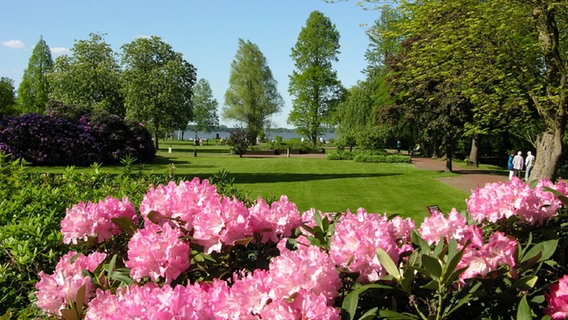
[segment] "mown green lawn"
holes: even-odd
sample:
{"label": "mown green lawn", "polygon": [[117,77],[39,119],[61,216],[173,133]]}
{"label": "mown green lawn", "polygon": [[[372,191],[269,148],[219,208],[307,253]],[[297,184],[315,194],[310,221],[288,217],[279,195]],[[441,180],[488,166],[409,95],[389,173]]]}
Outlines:
{"label": "mown green lawn", "polygon": [[[202,146],[197,148],[197,157],[194,156],[193,147],[187,143],[171,142],[162,144],[155,163],[144,165],[144,171],[162,174],[168,171],[172,163],[175,167],[175,174],[189,179],[193,177],[208,178],[225,169],[235,180],[235,185],[250,197],[277,198],[284,194],[303,211],[313,208],[326,212],[343,212],[348,209],[354,212],[360,207],[374,213],[398,214],[421,221],[427,213],[426,206],[438,204],[445,213],[455,207],[459,210],[465,210],[465,199],[470,195],[437,181],[439,177],[451,176],[452,174],[417,169],[409,164],[392,164],[358,163],[351,161],[333,161],[320,158],[253,158],[230,155],[227,147],[217,146]],[[31,170],[50,172],[62,172],[65,168],[31,167]],[[121,166],[102,167],[117,172],[122,170]],[[168,146],[172,146],[172,154],[168,153]]]}

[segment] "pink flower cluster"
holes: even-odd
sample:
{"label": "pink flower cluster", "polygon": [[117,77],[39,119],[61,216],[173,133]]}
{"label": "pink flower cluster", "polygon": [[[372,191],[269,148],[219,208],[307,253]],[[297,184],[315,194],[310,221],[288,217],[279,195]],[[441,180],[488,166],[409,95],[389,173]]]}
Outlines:
{"label": "pink flower cluster", "polygon": [[219,252],[224,244],[230,246],[237,240],[250,237],[257,233],[262,234],[262,242],[270,241],[277,243],[281,238],[290,236],[292,230],[300,226],[302,222],[297,207],[284,196],[269,206],[263,199],[259,198],[256,205],[248,209],[240,201],[223,198],[218,194],[215,187],[206,180],[201,181],[196,178],[189,182],[181,182],[177,185],[171,181],[167,186],[161,185],[150,190],[145,196],[140,206],[141,213],[147,221],[151,212],[159,213],[158,223],[162,224],[167,223],[193,233],[193,238],[199,245],[203,246],[206,253]]}
{"label": "pink flower cluster", "polygon": [[305,247],[295,251],[289,251],[284,248],[281,256],[275,258],[271,261],[269,270],[257,270],[250,274],[234,275],[231,287],[226,282],[217,280],[210,284],[179,285],[173,288],[168,285],[162,287],[149,283],[142,287],[134,285],[124,289],[119,289],[115,295],[109,292],[97,291],[97,295],[90,303],[86,319],[241,319],[311,319],[316,320],[339,319],[339,311],[331,306],[338,294],[341,283],[334,264],[330,260],[327,254],[314,247]]}
{"label": "pink flower cluster", "polygon": [[539,181],[534,190],[515,176],[512,181],[504,182],[490,183],[481,188],[477,188],[466,201],[469,214],[476,221],[480,223],[485,221],[494,223],[502,219],[506,219],[512,216],[516,216],[522,221],[529,224],[542,223],[547,220],[556,215],[558,210],[563,205],[557,196],[550,192],[543,190],[546,187],[553,189],[566,196],[568,195],[568,189],[566,183],[560,179],[556,185],[545,179]]}
{"label": "pink flower cluster", "polygon": [[105,259],[106,255],[102,253],[94,253],[88,256],[81,255],[75,252],[68,252],[65,256],[61,257],[52,275],[47,274],[42,271],[39,274],[40,280],[36,285],[37,306],[49,313],[54,315],[61,316],[61,311],[67,307],[71,301],[76,301],[77,293],[82,286],[86,286],[85,303],[93,296],[94,288],[89,277],[81,275],[83,270],[87,270],[93,272],[101,262]]}
{"label": "pink flower cluster", "polygon": [[445,215],[439,212],[434,212],[431,216],[426,218],[419,228],[419,232],[424,240],[431,245],[442,241],[449,242],[452,238],[458,242],[460,251],[469,240],[470,244],[466,248],[463,256],[457,267],[459,268],[468,267],[460,276],[461,281],[479,276],[484,277],[489,273],[496,270],[501,266],[507,266],[512,270],[516,264],[514,257],[517,246],[516,240],[499,232],[491,234],[488,243],[484,243],[482,230],[478,227],[474,225],[468,225],[466,218],[453,209],[446,219]]}
{"label": "pink flower cluster", "polygon": [[111,197],[107,198],[96,203],[89,202],[87,203],[81,202],[71,208],[66,210],[66,216],[61,222],[61,229],[64,243],[68,244],[72,243],[77,245],[77,240],[81,239],[86,241],[90,237],[96,237],[99,243],[103,242],[107,239],[122,232],[117,225],[112,222],[112,218],[118,218],[125,217],[131,219],[134,223],[138,222],[134,206],[126,197],[122,200]]}
{"label": "pink flower cluster", "polygon": [[386,271],[380,263],[376,253],[376,248],[381,248],[389,254],[393,261],[397,262],[401,253],[412,249],[408,244],[411,232],[415,224],[409,219],[404,220],[399,218],[391,221],[386,217],[378,214],[370,214],[360,208],[356,214],[348,213],[341,217],[335,228],[335,233],[332,240],[329,254],[333,262],[351,272],[359,272],[359,282],[370,282],[378,280],[386,275]]}
{"label": "pink flower cluster", "polygon": [[138,280],[148,277],[153,281],[157,281],[160,277],[165,278],[166,283],[169,283],[190,267],[190,247],[188,242],[182,240],[183,234],[181,230],[171,227],[168,223],[161,226],[151,223],[147,223],[144,229],[139,229],[130,240],[128,244],[128,259],[125,263],[126,267],[131,268],[130,274],[133,279]]}
{"label": "pink flower cluster", "polygon": [[566,319],[568,316],[568,275],[564,275],[563,277],[559,279],[558,283],[551,285],[549,291],[546,295],[546,299],[548,303],[548,307],[545,309],[545,313],[549,315],[554,319]]}

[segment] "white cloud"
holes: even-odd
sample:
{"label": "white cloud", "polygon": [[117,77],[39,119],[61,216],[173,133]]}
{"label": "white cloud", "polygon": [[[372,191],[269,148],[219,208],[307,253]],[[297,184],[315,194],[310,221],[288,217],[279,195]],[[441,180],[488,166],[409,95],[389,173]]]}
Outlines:
{"label": "white cloud", "polygon": [[25,45],[21,40],[7,40],[9,41],[4,41],[0,42],[0,43],[2,46],[14,49],[22,49],[26,46]]}
{"label": "white cloud", "polygon": [[70,54],[70,49],[61,47],[58,47],[54,48],[50,48],[51,53],[55,56],[65,55]]}

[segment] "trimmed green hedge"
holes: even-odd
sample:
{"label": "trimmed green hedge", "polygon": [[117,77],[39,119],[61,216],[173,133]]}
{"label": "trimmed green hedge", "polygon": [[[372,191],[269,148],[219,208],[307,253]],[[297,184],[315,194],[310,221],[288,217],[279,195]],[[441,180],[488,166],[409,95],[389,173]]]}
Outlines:
{"label": "trimmed green hedge", "polygon": [[356,162],[381,163],[411,163],[411,157],[395,154],[396,155],[390,154],[386,151],[382,150],[377,151],[352,151],[354,152],[345,151],[329,152],[326,157],[329,160],[352,160]]}

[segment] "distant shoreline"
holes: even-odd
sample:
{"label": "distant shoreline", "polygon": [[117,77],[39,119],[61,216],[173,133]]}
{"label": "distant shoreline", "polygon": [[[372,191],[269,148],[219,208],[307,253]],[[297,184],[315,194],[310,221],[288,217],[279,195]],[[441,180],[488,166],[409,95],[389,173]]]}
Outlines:
{"label": "distant shoreline", "polygon": [[[277,129],[273,130],[268,130],[266,133],[266,138],[270,140],[275,139],[276,136],[281,136],[284,140],[291,139],[300,139],[303,137],[294,131],[295,129]],[[212,139],[221,138],[225,139],[229,137],[231,129],[226,129],[217,131],[213,130],[209,132],[203,132],[199,131],[197,136],[202,139]],[[337,139],[335,132],[326,132],[320,135],[324,140]],[[183,140],[193,140],[195,133],[194,131],[186,130],[183,134]],[[181,131],[177,130],[173,134],[173,138],[176,139],[181,140]]]}

